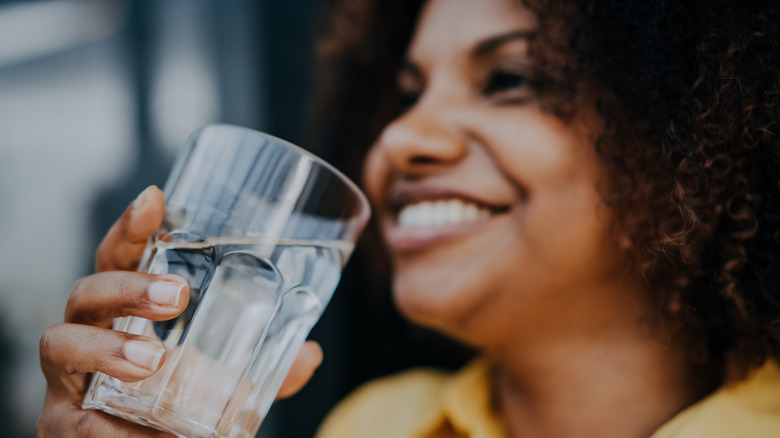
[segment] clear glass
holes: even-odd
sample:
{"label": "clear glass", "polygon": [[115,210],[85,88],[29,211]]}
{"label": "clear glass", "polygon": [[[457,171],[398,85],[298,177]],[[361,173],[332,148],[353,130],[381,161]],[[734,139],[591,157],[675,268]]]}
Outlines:
{"label": "clear glass", "polygon": [[188,279],[191,295],[188,307],[177,319],[155,322],[136,317],[117,319],[115,329],[160,339],[167,346],[167,359],[156,375],[136,383],[126,383],[97,372],[84,399],[83,407],[100,410],[184,437],[254,437],[302,343],[328,303],[355,242],[370,216],[367,200],[354,184],[325,162],[294,145],[265,134],[234,126],[218,125],[202,128],[191,135],[175,164],[165,188],[166,206],[164,223],[149,242],[139,270],[152,273],[174,273]]}

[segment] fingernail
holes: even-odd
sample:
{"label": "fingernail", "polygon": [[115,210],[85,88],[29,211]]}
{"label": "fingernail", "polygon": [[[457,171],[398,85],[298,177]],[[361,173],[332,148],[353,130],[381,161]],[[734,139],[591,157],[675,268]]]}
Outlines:
{"label": "fingernail", "polygon": [[161,360],[166,350],[165,349],[143,341],[127,341],[123,347],[123,352],[126,359],[139,367],[152,371],[156,371],[160,365]]}
{"label": "fingernail", "polygon": [[156,281],[149,286],[148,291],[149,299],[156,304],[165,307],[178,307],[180,300],[181,292],[184,286],[183,284],[166,281]]}
{"label": "fingernail", "polygon": [[139,194],[132,204],[133,208],[140,208],[145,203],[148,198],[149,193],[152,186],[148,186],[144,191]]}

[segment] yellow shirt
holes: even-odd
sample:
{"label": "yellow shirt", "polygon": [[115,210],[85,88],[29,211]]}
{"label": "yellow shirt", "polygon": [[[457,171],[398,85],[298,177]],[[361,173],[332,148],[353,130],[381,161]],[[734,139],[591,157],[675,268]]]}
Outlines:
{"label": "yellow shirt", "polygon": [[[506,437],[503,425],[491,406],[490,379],[490,363],[484,359],[478,359],[455,375],[429,370],[416,370],[377,380],[360,388],[335,408],[325,421],[317,434],[317,438],[435,438],[439,437],[490,438]],[[679,413],[655,432],[650,438],[780,438],[780,365],[771,361],[742,382],[722,388]]]}

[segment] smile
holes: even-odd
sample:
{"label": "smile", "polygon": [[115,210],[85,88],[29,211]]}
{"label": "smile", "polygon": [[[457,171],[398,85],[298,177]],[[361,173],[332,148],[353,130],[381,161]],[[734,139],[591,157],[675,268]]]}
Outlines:
{"label": "smile", "polygon": [[464,223],[469,223],[487,219],[493,214],[490,209],[477,205],[477,204],[456,199],[451,200],[425,201],[405,206],[398,211],[397,222],[397,227],[405,228],[435,227],[449,225],[456,225]]}
{"label": "smile", "polygon": [[399,253],[415,252],[427,249],[454,238],[472,233],[492,220],[496,215],[508,211],[509,207],[490,207],[462,198],[429,199],[410,203],[399,207],[395,220],[389,223],[385,231],[385,237],[390,248]]}

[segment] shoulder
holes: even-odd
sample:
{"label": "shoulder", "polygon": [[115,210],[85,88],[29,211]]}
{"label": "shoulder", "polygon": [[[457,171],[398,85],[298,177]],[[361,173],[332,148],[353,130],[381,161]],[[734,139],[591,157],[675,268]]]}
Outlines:
{"label": "shoulder", "polygon": [[328,416],[318,432],[317,438],[381,437],[412,436],[413,430],[423,418],[435,411],[440,394],[449,376],[446,372],[430,369],[416,369],[372,381],[360,387],[339,404]]}
{"label": "shoulder", "polygon": [[755,371],[744,381],[725,386],[709,396],[680,413],[655,433],[651,438],[727,438],[741,436],[755,438],[774,438],[780,436],[780,367],[776,361],[770,361]]}

